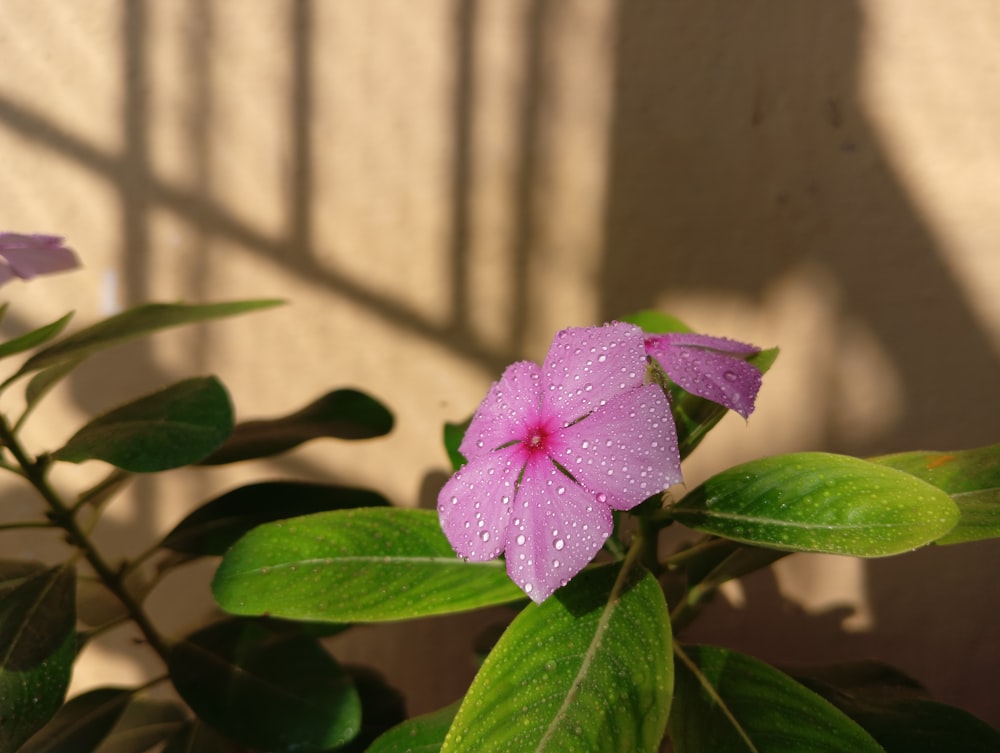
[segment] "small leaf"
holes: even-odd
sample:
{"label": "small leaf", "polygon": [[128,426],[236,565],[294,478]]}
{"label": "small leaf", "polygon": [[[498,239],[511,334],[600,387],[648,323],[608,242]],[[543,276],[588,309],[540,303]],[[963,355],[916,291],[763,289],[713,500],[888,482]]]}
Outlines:
{"label": "small leaf", "polygon": [[99,350],[167,328],[235,315],[277,305],[283,302],[275,300],[255,300],[197,305],[179,304],[148,304],[135,307],[90,326],[35,354],[19,370],[17,376],[49,367],[72,360],[78,361]]}
{"label": "small leaf", "polygon": [[45,725],[61,706],[70,678],[76,648],[75,631],[75,571],[70,567],[45,568],[33,563],[3,561],[0,565],[0,753],[16,750],[30,736]]}
{"label": "small leaf", "polygon": [[800,453],[762,459],[734,467],[707,480],[666,511],[672,517],[690,527],[738,541],[781,550],[826,552],[865,557],[883,556],[904,552],[931,542],[951,529],[958,518],[958,509],[947,494],[903,472],[852,457],[821,453]]}
{"label": "small leaf", "polygon": [[55,459],[77,463],[92,459],[99,459],[128,471],[139,473],[160,471],[191,464],[203,458],[222,443],[232,430],[232,410],[226,390],[215,377],[188,379],[111,411],[93,420],[77,432],[64,447],[52,454]]}
{"label": "small leaf", "polygon": [[360,697],[362,724],[360,732],[351,742],[339,749],[343,753],[367,753],[369,747],[375,739],[388,730],[406,719],[405,698],[399,690],[389,685],[381,674],[372,668],[356,665],[345,665],[344,668],[351,677]]}
{"label": "small leaf", "polygon": [[387,508],[364,508],[323,513],[262,525],[241,538],[224,557],[213,581],[213,591],[220,606],[228,612],[245,615],[265,614],[290,619],[342,622],[388,621],[455,612],[522,600],[525,596],[507,576],[502,560],[474,564],[458,559],[442,532],[434,511]]}
{"label": "small leaf", "polygon": [[951,544],[1000,537],[1000,444],[969,450],[949,452],[912,452],[879,457],[872,460],[911,474],[951,494],[959,510],[959,522],[953,529],[936,540],[936,544]]}
{"label": "small leaf", "polygon": [[458,449],[471,422],[472,417],[458,424],[445,423],[443,431],[443,440],[445,448],[454,471],[458,470],[467,462],[465,457],[460,453]]}
{"label": "small leaf", "polygon": [[114,726],[133,696],[130,689],[105,687],[96,689],[75,697],[66,703],[46,726],[19,749],[17,753],[92,753]]}
{"label": "small leaf", "polygon": [[297,412],[278,419],[249,421],[238,424],[227,441],[201,463],[205,465],[216,465],[270,456],[284,452],[312,439],[327,437],[354,440],[378,437],[388,433],[393,427],[393,416],[381,403],[364,393],[353,389],[339,389],[325,395]]}
{"label": "small leaf", "polygon": [[855,681],[845,687],[841,682],[821,681],[810,673],[805,677],[800,677],[800,682],[829,701],[863,728],[889,753],[937,753],[944,750],[959,750],[963,753],[994,753],[1000,750],[1000,733],[985,722],[962,710],[923,698],[915,697],[912,686],[903,686],[904,693],[888,692],[884,684],[859,686]]}
{"label": "small leaf", "polygon": [[0,358],[20,353],[38,346],[58,335],[65,327],[73,316],[72,311],[54,322],[0,344]]}
{"label": "small leaf", "polygon": [[845,753],[884,753],[882,749],[863,729],[825,700],[773,667],[736,652],[714,647],[677,647],[675,703],[670,714],[669,731],[675,753]]}
{"label": "small leaf", "polygon": [[678,318],[655,310],[643,310],[636,313],[623,317],[621,321],[637,325],[645,332],[651,334],[660,334],[674,332],[690,333],[694,331]]}
{"label": "small leaf", "polygon": [[199,507],[180,522],[162,541],[161,546],[178,552],[202,556],[221,556],[242,536],[257,526],[265,523],[329,510],[389,506],[389,501],[376,492],[358,488],[292,481],[273,481],[247,485],[228,492]]}
{"label": "small leaf", "polygon": [[583,573],[540,605],[529,605],[512,623],[484,663],[460,707],[441,752],[474,751],[481,753],[508,752],[620,751],[652,753],[659,749],[670,705],[673,682],[670,623],[660,586],[650,574],[627,564],[596,568]]}
{"label": "small leaf", "polygon": [[181,727],[169,740],[161,753],[246,753],[246,749],[226,739],[199,720],[195,719],[190,721]]}
{"label": "small leaf", "polygon": [[319,751],[342,745],[357,735],[361,725],[360,701],[351,679],[314,638],[304,635],[292,625],[256,620],[232,619],[203,628],[175,646],[169,658],[169,671],[176,690],[199,717],[231,739],[253,748],[280,753]]}
{"label": "small leaf", "polygon": [[182,707],[175,703],[140,699],[133,699],[125,709],[118,722],[97,748],[95,753],[142,753],[166,740],[178,731],[186,722],[186,715]]}
{"label": "small leaf", "polygon": [[365,753],[440,753],[445,738],[458,710],[460,704],[456,702],[435,712],[412,718],[393,728],[377,739]]}
{"label": "small leaf", "polygon": [[30,379],[25,389],[25,395],[26,407],[18,423],[23,423],[26,417],[38,404],[45,395],[77,366],[83,360],[82,359],[68,359],[48,368],[41,370]]}

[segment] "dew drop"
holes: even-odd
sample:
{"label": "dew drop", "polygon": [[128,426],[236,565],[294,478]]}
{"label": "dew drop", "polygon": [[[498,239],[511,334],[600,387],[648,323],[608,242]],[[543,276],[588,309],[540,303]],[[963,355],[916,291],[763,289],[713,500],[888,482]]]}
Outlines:
{"label": "dew drop", "polygon": [[530,594],[532,592],[533,588],[532,584],[530,583],[525,583],[524,586],[524,590],[526,594]]}
{"label": "dew drop", "polygon": [[516,543],[519,545],[524,545],[525,541],[525,537],[522,533],[516,537]]}
{"label": "dew drop", "polygon": [[553,544],[555,549],[559,551],[563,550],[565,543],[563,539],[556,539]]}
{"label": "dew drop", "polygon": [[479,534],[481,539],[484,543],[485,543],[489,541],[490,537],[490,533],[487,531],[483,531]]}
{"label": "dew drop", "polygon": [[723,375],[725,380],[731,382],[736,382],[737,376],[734,372],[730,371],[725,371]]}

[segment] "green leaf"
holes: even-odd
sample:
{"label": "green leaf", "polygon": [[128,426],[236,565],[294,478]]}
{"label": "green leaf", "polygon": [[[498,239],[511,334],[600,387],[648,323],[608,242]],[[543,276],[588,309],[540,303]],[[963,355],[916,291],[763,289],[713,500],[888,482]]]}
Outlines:
{"label": "green leaf", "polygon": [[52,454],[55,459],[77,463],[98,458],[130,472],[155,472],[191,464],[203,458],[222,443],[232,430],[232,410],[227,392],[214,376],[188,379],[111,411],[93,420],[77,432],[64,447]]}
{"label": "green leaf", "polygon": [[443,431],[443,442],[453,469],[456,471],[460,468],[467,462],[465,457],[459,452],[459,447],[469,426],[473,417],[470,418],[460,423],[455,424],[451,423],[445,423]]}
{"label": "green leaf", "polygon": [[381,403],[364,393],[353,389],[340,389],[328,393],[299,411],[278,419],[249,421],[238,424],[227,441],[201,463],[208,465],[224,464],[269,456],[284,452],[312,439],[327,437],[353,440],[372,438],[387,434],[393,427],[393,416]]}
{"label": "green leaf", "polygon": [[441,753],[464,751],[521,753],[525,751],[615,751],[649,753],[659,750],[670,705],[673,682],[670,623],[660,586],[649,573],[627,564],[603,567],[584,572],[540,605],[529,605],[512,623],[484,663],[458,711]]}
{"label": "green leaf", "polygon": [[836,677],[823,681],[809,673],[804,677],[798,677],[800,682],[829,701],[863,728],[889,753],[938,753],[945,750],[959,750],[963,753],[994,753],[1000,750],[1000,733],[985,722],[962,710],[923,698],[914,697],[914,684],[902,685],[900,693],[883,683],[859,685],[856,681],[846,685]]}
{"label": "green leaf", "polygon": [[356,736],[361,726],[361,702],[350,678],[317,641],[291,625],[259,620],[231,619],[203,628],[175,646],[168,660],[171,678],[179,694],[200,718],[233,740],[252,748],[280,753],[309,753],[342,745]]}
{"label": "green leaf", "polygon": [[675,753],[857,753],[883,753],[882,749],[863,729],[825,700],[773,667],[743,654],[715,647],[677,646],[675,701],[670,715],[669,730]]}
{"label": "green leaf", "polygon": [[951,544],[1000,537],[1000,444],[976,449],[950,452],[910,452],[879,457],[872,460],[911,474],[951,494],[959,510],[959,521],[955,527],[934,542],[938,544]]}
{"label": "green leaf", "polygon": [[196,305],[180,304],[148,304],[135,307],[97,323],[65,338],[32,356],[19,370],[17,376],[74,360],[78,361],[102,349],[167,328],[245,313],[281,304],[279,300],[256,300]]}
{"label": "green leaf", "polygon": [[522,591],[507,577],[502,560],[480,563],[465,562],[456,556],[440,528],[436,513],[422,509],[367,508],[323,513],[260,526],[239,540],[225,556],[214,578],[212,589],[220,606],[228,612],[246,615],[265,614],[292,619],[340,622],[389,621],[462,611],[524,599]]}
{"label": "green leaf", "polygon": [[143,753],[169,738],[183,727],[187,717],[182,707],[175,703],[142,699],[133,699],[125,709],[118,722],[97,748],[95,753]]}
{"label": "green leaf", "polygon": [[246,753],[246,749],[226,739],[199,720],[195,719],[190,721],[181,727],[169,740],[161,753]]}
{"label": "green leaf", "polygon": [[43,397],[81,362],[82,359],[70,359],[59,363],[51,367],[41,370],[30,379],[25,389],[25,396],[26,406],[24,412],[18,421],[18,425],[24,422],[27,416],[40,402]]}
{"label": "green leaf", "polygon": [[365,753],[376,738],[406,719],[406,703],[403,694],[397,689],[388,684],[383,675],[369,667],[358,665],[345,665],[345,669],[351,677],[360,697],[362,722],[361,730],[355,739],[339,750],[343,753]]}
{"label": "green leaf", "polygon": [[46,726],[19,749],[17,753],[89,753],[94,750],[113,728],[134,695],[130,689],[105,687],[96,689],[75,697],[66,703]]}
{"label": "green leaf", "polygon": [[623,317],[621,321],[637,325],[646,333],[657,334],[674,332],[689,333],[694,331],[678,318],[655,310],[643,310],[636,313]]}
{"label": "green leaf", "polygon": [[445,738],[458,710],[459,704],[457,702],[437,711],[410,719],[393,728],[378,738],[365,753],[440,753]]}
{"label": "green leaf", "polygon": [[73,316],[72,311],[54,322],[0,344],[0,358],[20,353],[38,346],[58,335],[65,327]]}
{"label": "green leaf", "polygon": [[857,458],[823,453],[800,453],[766,458],[741,465],[714,476],[666,510],[666,514],[693,528],[742,542],[780,550],[825,552],[870,557],[901,553],[933,541],[951,529],[958,519],[958,510],[948,494],[905,473]]}
{"label": "green leaf", "polygon": [[75,631],[75,571],[69,567],[46,569],[39,564],[20,562],[0,562],[0,753],[16,750],[30,736],[45,725],[61,706],[70,678],[76,648]]}
{"label": "green leaf", "polygon": [[162,541],[161,546],[178,552],[201,556],[221,556],[241,537],[260,524],[324,511],[365,507],[387,507],[390,503],[381,495],[373,491],[351,487],[292,481],[273,481],[247,485],[228,492],[206,503],[184,518]]}

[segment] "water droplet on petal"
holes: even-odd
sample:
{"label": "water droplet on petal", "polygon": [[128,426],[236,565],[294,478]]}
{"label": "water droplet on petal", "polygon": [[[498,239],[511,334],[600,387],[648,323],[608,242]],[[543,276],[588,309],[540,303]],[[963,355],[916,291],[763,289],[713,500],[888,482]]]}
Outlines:
{"label": "water droplet on petal", "polygon": [[516,536],[516,543],[519,545],[524,545],[525,541],[525,536],[523,534]]}
{"label": "water droplet on petal", "polygon": [[565,543],[563,539],[556,539],[553,543],[554,547],[557,551],[561,551],[564,547]]}
{"label": "water droplet on petal", "polygon": [[530,594],[532,592],[533,588],[532,584],[530,583],[525,583],[524,586],[524,590],[526,594]]}

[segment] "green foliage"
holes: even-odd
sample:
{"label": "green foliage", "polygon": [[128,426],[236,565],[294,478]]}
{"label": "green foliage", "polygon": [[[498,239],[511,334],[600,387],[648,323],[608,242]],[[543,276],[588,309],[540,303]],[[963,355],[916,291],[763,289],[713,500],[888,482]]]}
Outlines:
{"label": "green foliage", "polygon": [[439,753],[444,743],[445,738],[458,710],[459,704],[455,703],[437,711],[410,719],[390,730],[378,738],[365,753]]}
{"label": "green foliage", "polygon": [[531,605],[513,622],[485,662],[460,707],[441,753],[548,751],[556,752],[589,751],[655,752],[659,747],[667,718],[673,686],[670,624],[662,594],[653,576],[627,563],[584,572],[542,605]]}
{"label": "green foliage", "polygon": [[475,563],[459,560],[444,537],[434,512],[419,510],[369,508],[317,514],[259,526],[237,542],[225,556],[213,580],[213,591],[220,606],[230,613],[245,615],[265,614],[290,619],[345,622],[397,620],[455,612],[522,600],[524,594],[508,579],[502,561]]}
{"label": "green foliage", "polygon": [[72,312],[49,324],[0,344],[0,359],[30,350],[46,342],[59,334],[73,317]]}
{"label": "green foliage", "polygon": [[823,453],[800,453],[766,458],[737,466],[714,476],[669,508],[669,516],[693,528],[739,541],[782,550],[824,552],[869,557],[897,554],[931,542],[948,532],[958,520],[958,509],[946,493],[905,473],[857,458]]}
{"label": "green foliage", "polygon": [[107,687],[89,691],[73,698],[63,705],[48,724],[19,749],[17,753],[89,753],[97,748],[116,724],[133,697],[132,691],[127,689]]}
{"label": "green foliage", "polygon": [[186,380],[108,412],[91,421],[70,438],[64,446],[53,454],[54,459],[77,463],[93,459],[99,459],[128,471],[142,473],[161,471],[195,463],[206,456],[229,436],[233,426],[232,410],[227,392],[220,382],[212,376]]}

